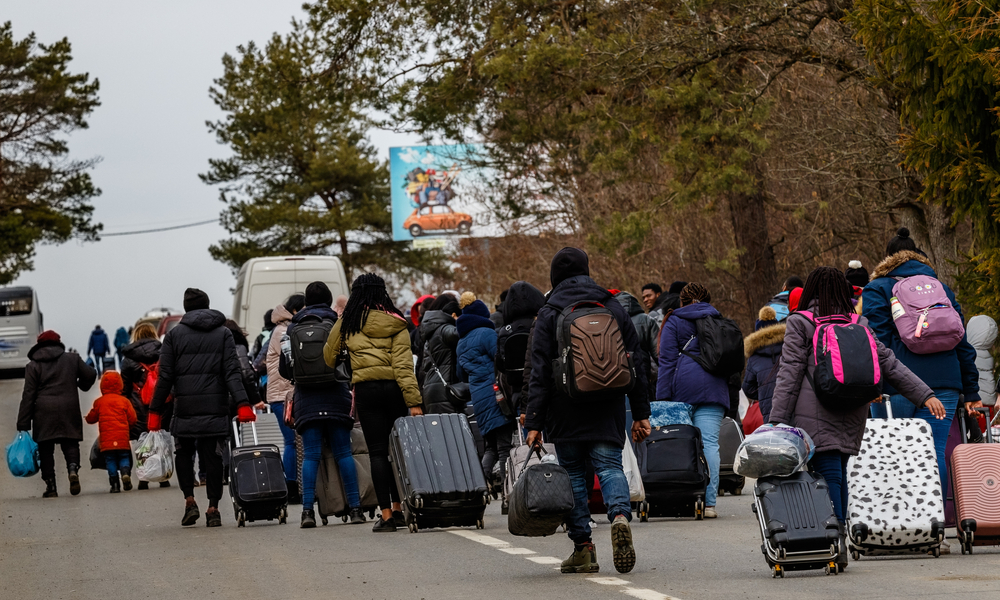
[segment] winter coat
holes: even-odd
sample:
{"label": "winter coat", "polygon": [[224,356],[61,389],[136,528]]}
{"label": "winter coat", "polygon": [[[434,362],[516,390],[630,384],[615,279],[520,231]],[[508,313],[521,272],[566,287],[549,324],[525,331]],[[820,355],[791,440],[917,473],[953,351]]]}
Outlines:
{"label": "winter coat", "polygon": [[108,354],[110,351],[111,346],[106,332],[102,328],[98,327],[92,331],[88,344],[88,354],[92,353],[96,356],[102,356]]}
{"label": "winter coat", "polygon": [[120,327],[116,332],[114,340],[114,345],[118,353],[121,354],[122,350],[129,344],[129,335],[127,331],[124,327]]}
{"label": "winter coat", "polygon": [[152,366],[159,361],[161,342],[155,338],[135,341],[122,349],[123,357],[121,371],[123,382],[123,395],[129,399],[137,416],[136,422],[131,426],[130,439],[137,440],[140,434],[147,431],[148,406],[143,403],[141,396],[141,391],[146,382],[147,369],[144,365]]}
{"label": "winter coat", "polygon": [[[495,366],[494,361],[497,351],[497,334],[493,326],[492,320],[474,315],[462,315],[457,322],[461,337],[457,347],[457,356],[461,374],[467,377],[470,388],[476,419],[480,432],[484,435],[497,428],[513,421],[502,414],[498,405],[493,387],[495,382]],[[475,321],[467,331],[463,326],[470,320]]]}
{"label": "winter coat", "polygon": [[706,372],[694,358],[682,353],[686,345],[686,352],[696,356],[700,355],[699,341],[696,336],[696,321],[709,316],[720,316],[719,312],[707,302],[696,302],[674,310],[664,324],[660,334],[658,377],[656,389],[656,399],[660,401],[681,401],[692,405],[717,404],[728,410],[730,405],[728,385],[726,379]]}
{"label": "winter coat", "polygon": [[102,394],[94,403],[92,408],[86,417],[86,421],[91,424],[99,423],[100,445],[100,450],[104,452],[116,450],[130,450],[130,428],[137,422],[137,414],[130,400],[122,395],[123,385],[121,376],[112,371],[105,374],[102,378],[100,386]]}
{"label": "winter coat", "polygon": [[96,370],[85,363],[78,354],[65,351],[63,344],[56,342],[41,342],[32,347],[28,354],[29,362],[26,367],[23,391],[16,426],[18,431],[32,431],[32,437],[37,442],[60,439],[83,440],[82,417],[78,390],[86,392],[93,386],[97,377]]}
{"label": "winter coat", "polygon": [[[890,300],[896,277],[908,277],[918,275],[937,276],[925,257],[914,252],[905,251],[887,257],[872,271],[872,280],[863,290],[863,316],[868,320],[869,326],[882,343],[889,348],[898,359],[933,389],[952,389],[963,393],[965,402],[972,402],[979,399],[979,374],[975,364],[976,352],[965,337],[953,350],[930,354],[917,354],[908,349],[900,337],[891,315]],[[951,289],[945,285],[945,292],[954,307],[961,317],[962,311]],[[886,386],[884,390],[886,394],[900,393],[892,386]]]}
{"label": "winter coat", "polygon": [[[768,422],[788,424],[805,430],[813,440],[817,452],[835,450],[852,455],[858,454],[869,410],[867,404],[850,411],[831,411],[821,404],[806,377],[806,371],[813,372],[814,367],[809,365],[815,326],[809,318],[794,312],[786,321],[787,325],[778,375],[772,398],[772,407]],[[879,365],[883,378],[900,390],[912,402],[920,408],[934,392],[913,373],[885,346],[876,337]],[[818,303],[814,301],[808,309],[815,312]],[[860,317],[859,324],[867,326],[866,318]]]}
{"label": "winter coat", "polygon": [[[349,384],[332,382],[324,384],[294,384],[292,414],[296,430],[301,431],[308,424],[320,421],[332,421],[343,428],[351,428],[355,424],[351,412],[352,396]],[[288,327],[287,334],[291,335],[297,325],[306,317],[319,317],[320,319],[337,322],[339,316],[327,305],[314,305],[306,307],[295,315]],[[291,375],[284,356],[281,357],[281,372]]]}
{"label": "winter coat", "polygon": [[[547,303],[540,309],[534,329],[531,347],[531,372],[525,425],[530,430],[546,430],[549,441],[556,443],[587,442],[606,442],[622,447],[625,442],[625,393],[610,393],[603,397],[583,401],[572,399],[558,390],[553,379],[552,361],[557,357],[556,321],[565,307],[580,301],[592,301],[601,303],[613,313],[622,333],[626,351],[634,354],[640,351],[638,335],[627,313],[620,303],[611,301],[613,297],[608,290],[596,284],[588,275],[577,275],[559,282],[552,291]],[[633,420],[649,419],[650,409],[644,372],[638,368],[635,386],[629,394]]]}
{"label": "winter coat", "polygon": [[679,295],[665,292],[658,296],[648,314],[649,317],[653,319],[656,324],[658,332],[662,325],[663,321],[670,312],[680,307]]}
{"label": "winter coat", "polygon": [[976,364],[979,375],[979,385],[980,397],[985,405],[992,406],[996,404],[996,378],[994,374],[994,360],[990,352],[998,336],[998,327],[996,321],[986,315],[978,315],[971,318],[967,325],[966,335],[969,342],[975,349],[977,354]]}
{"label": "winter coat", "polygon": [[777,294],[769,301],[768,305],[775,311],[777,320],[780,322],[784,322],[790,313],[789,305],[790,291],[782,291]]}
{"label": "winter coat", "polygon": [[760,405],[760,411],[765,423],[771,410],[773,392],[776,382],[786,328],[785,323],[766,327],[744,338],[744,349],[747,360],[745,374],[743,379],[742,388],[748,399],[758,401]]}
{"label": "winter coat", "polygon": [[284,402],[293,392],[294,387],[291,381],[281,376],[279,370],[279,359],[281,354],[280,343],[292,319],[292,315],[283,305],[279,305],[272,310],[272,321],[275,325],[270,337],[265,360],[267,376],[266,397],[266,403],[271,404]]}
{"label": "winter coat", "polygon": [[645,313],[642,306],[638,300],[627,292],[620,291],[613,297],[621,303],[628,313],[636,330],[639,339],[641,352],[634,357],[634,363],[638,369],[646,369],[647,389],[648,397],[655,397],[657,370],[657,337],[660,329],[655,320]]}
{"label": "winter coat", "polygon": [[530,372],[530,337],[526,354],[508,357],[505,353],[506,343],[512,336],[529,333],[539,310],[545,303],[545,296],[530,283],[519,281],[511,285],[506,298],[500,310],[504,325],[497,329],[497,351],[495,362],[499,384],[507,398],[509,398],[520,414],[524,412],[527,397],[526,388],[525,374]]}
{"label": "winter coat", "polygon": [[162,414],[168,396],[173,393],[174,410],[170,433],[177,437],[194,437],[227,436],[230,430],[230,394],[237,405],[248,405],[248,398],[243,384],[240,366],[232,332],[224,326],[226,319],[221,312],[210,309],[198,309],[185,314],[176,327],[167,333],[161,347],[158,380],[149,412]]}
{"label": "winter coat", "polygon": [[452,383],[456,382],[456,363],[455,353],[459,338],[454,317],[439,310],[426,312],[421,322],[420,329],[421,336],[424,341],[424,347],[421,351],[421,358],[418,364],[418,371],[417,375],[422,387],[439,380],[436,376],[428,377],[436,365],[447,382]]}
{"label": "winter coat", "polygon": [[[391,315],[381,311],[371,310],[360,333],[349,336],[346,341],[353,374],[352,384],[370,381],[395,381],[401,389],[407,407],[419,406],[422,401],[414,372],[408,332],[405,321],[397,315]],[[324,348],[324,356],[328,365],[334,366],[341,349],[341,326],[343,321],[336,322]]]}

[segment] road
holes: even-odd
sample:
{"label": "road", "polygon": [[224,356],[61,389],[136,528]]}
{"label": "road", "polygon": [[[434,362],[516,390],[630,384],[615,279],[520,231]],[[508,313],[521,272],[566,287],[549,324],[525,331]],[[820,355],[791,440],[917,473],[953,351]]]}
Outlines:
{"label": "road", "polygon": [[[57,450],[60,498],[43,500],[41,478],[16,479],[0,468],[0,597],[22,600],[133,598],[148,600],[183,598],[254,599],[276,598],[427,599],[509,598],[557,599],[612,598],[651,600],[680,600],[763,598],[774,600],[887,599],[996,597],[1000,589],[1000,548],[977,548],[975,556],[951,556],[862,559],[842,575],[825,577],[821,571],[789,573],[785,580],[773,580],[759,550],[760,538],[747,496],[720,498],[720,519],[712,521],[658,520],[633,525],[638,559],[634,572],[619,576],[612,567],[609,525],[600,525],[594,534],[602,570],[599,575],[562,575],[557,563],[568,555],[572,546],[562,533],[548,538],[516,538],[508,533],[497,502],[488,507],[485,529],[424,530],[419,533],[372,534],[369,526],[349,526],[337,522],[311,530],[298,529],[298,507],[293,507],[289,525],[259,522],[237,530],[226,496],[223,501],[223,528],[206,529],[203,517],[194,528],[179,527],[183,503],[178,487],[109,495],[104,471],[83,471],[81,496],[70,497],[62,458]],[[0,382],[0,434],[4,446],[13,436],[22,380],[4,380]],[[97,433],[96,426],[85,426],[84,457]],[[81,405],[89,409],[95,393],[82,394]],[[207,504],[202,487],[195,491],[203,510]]]}

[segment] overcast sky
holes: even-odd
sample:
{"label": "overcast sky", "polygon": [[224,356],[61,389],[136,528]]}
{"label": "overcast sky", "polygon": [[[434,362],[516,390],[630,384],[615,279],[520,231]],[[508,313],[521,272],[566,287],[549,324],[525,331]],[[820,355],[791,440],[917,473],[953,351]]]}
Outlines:
{"label": "overcast sky", "polygon": [[[221,57],[247,41],[265,42],[273,32],[288,32],[292,16],[301,18],[301,0],[175,0],[168,2],[69,0],[11,0],[4,3],[0,20],[11,20],[16,40],[34,31],[39,41],[47,44],[67,36],[73,47],[71,71],[89,73],[100,80],[100,106],[89,118],[90,129],[74,133],[69,140],[72,158],[103,157],[91,174],[103,194],[95,200],[95,218],[107,233],[169,226],[217,218],[223,206],[215,188],[203,185],[196,175],[206,170],[208,159],[228,153],[206,130],[205,122],[222,116],[207,95],[213,79],[222,74]],[[24,274],[14,283],[36,287],[46,326],[59,332],[68,346],[85,351],[89,332],[98,323],[112,334],[120,325],[128,326],[153,306],[181,307],[183,290],[190,285],[207,291],[214,307],[231,314],[234,278],[228,267],[211,259],[206,248],[228,235],[217,223],[179,231],[109,238],[97,243],[39,246],[34,271]],[[371,137],[384,159],[390,146],[419,143],[418,139],[378,131]]]}

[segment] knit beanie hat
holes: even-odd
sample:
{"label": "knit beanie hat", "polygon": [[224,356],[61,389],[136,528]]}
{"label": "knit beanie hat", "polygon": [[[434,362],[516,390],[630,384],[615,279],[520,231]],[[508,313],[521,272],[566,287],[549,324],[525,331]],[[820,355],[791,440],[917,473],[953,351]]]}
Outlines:
{"label": "knit beanie hat", "polygon": [[772,325],[777,325],[777,316],[775,310],[769,306],[762,307],[759,312],[758,319],[755,324],[755,331],[759,330]]}
{"label": "knit beanie hat", "polygon": [[39,334],[36,341],[39,343],[44,342],[61,342],[61,338],[59,334],[52,330],[47,330]]}
{"label": "knit beanie hat", "polygon": [[703,302],[711,302],[711,296],[707,289],[702,285],[695,282],[691,282],[684,286],[679,295],[682,305],[687,305],[694,301]]}
{"label": "knit beanie hat", "polygon": [[689,282],[679,281],[673,281],[669,287],[667,293],[670,294],[679,294],[687,284]]}
{"label": "knit beanie hat", "polygon": [[307,306],[322,305],[331,306],[333,302],[333,298],[332,293],[328,286],[322,281],[316,281],[309,284],[305,290],[305,302]]}
{"label": "knit beanie hat", "polygon": [[866,286],[870,279],[869,273],[863,266],[861,262],[857,260],[853,260],[849,262],[848,268],[845,272],[845,276],[852,286],[864,288]]}
{"label": "knit beanie hat", "polygon": [[589,276],[589,257],[584,251],[577,248],[569,247],[564,247],[554,255],[550,268],[550,282],[553,288],[563,281],[575,276]]}
{"label": "knit beanie hat", "polygon": [[789,294],[789,302],[788,300],[789,311],[797,311],[799,303],[803,290],[804,289],[800,287],[795,287]]}
{"label": "knit beanie hat", "polygon": [[490,312],[487,306],[480,300],[475,300],[462,309],[462,315],[473,315],[489,319],[490,315]]}
{"label": "knit beanie hat", "polygon": [[195,288],[187,288],[184,294],[183,307],[186,312],[202,309],[208,309],[210,306],[210,301],[208,295],[202,290]]}
{"label": "knit beanie hat", "polygon": [[464,310],[468,306],[477,300],[475,294],[470,291],[466,291],[461,294],[459,301],[459,308]]}

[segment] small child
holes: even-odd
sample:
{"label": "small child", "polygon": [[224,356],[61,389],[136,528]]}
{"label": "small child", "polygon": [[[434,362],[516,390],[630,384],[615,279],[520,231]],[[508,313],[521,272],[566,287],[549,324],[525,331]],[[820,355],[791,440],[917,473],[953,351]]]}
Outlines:
{"label": "small child", "polygon": [[123,485],[126,492],[132,489],[131,476],[131,452],[129,438],[130,426],[136,422],[137,416],[130,400],[122,395],[123,381],[118,372],[106,371],[102,376],[100,388],[103,395],[96,400],[86,419],[89,424],[99,423],[100,449],[104,457],[111,487],[110,493],[119,493]]}

